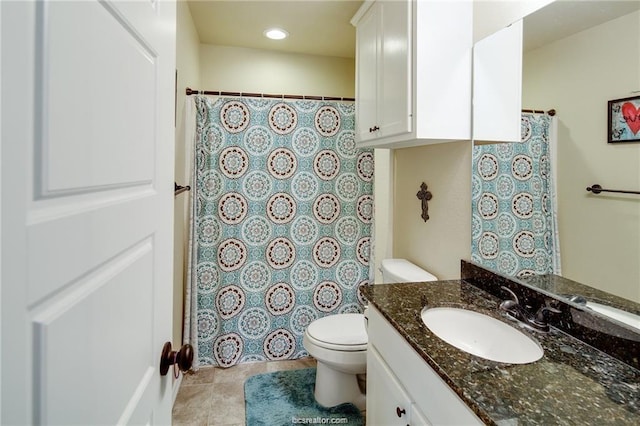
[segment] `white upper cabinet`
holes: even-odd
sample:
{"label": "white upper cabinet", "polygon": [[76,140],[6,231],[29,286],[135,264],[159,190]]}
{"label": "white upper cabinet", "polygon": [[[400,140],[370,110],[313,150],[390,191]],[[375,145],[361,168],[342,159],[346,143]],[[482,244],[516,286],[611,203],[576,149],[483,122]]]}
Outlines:
{"label": "white upper cabinet", "polygon": [[356,70],[356,139],[359,146],[366,147],[396,148],[471,139],[471,75],[473,9],[471,1],[422,1],[401,0],[389,1],[366,1],[351,21],[357,27]]}
{"label": "white upper cabinet", "polygon": [[473,50],[473,140],[478,141],[505,142],[521,142],[521,130],[520,126],[522,102],[522,44],[523,32],[522,19],[477,42]]}
{"label": "white upper cabinet", "polygon": [[473,128],[472,136],[474,141],[487,142],[521,142],[522,79],[523,31],[523,18],[555,1],[553,0],[515,0],[508,2],[488,2],[478,1],[474,2],[473,18],[474,40],[478,40],[473,49]]}

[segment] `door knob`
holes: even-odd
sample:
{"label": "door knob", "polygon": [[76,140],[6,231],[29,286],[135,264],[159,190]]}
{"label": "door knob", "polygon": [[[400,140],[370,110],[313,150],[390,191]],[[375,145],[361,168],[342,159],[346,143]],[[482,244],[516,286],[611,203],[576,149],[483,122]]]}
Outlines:
{"label": "door knob", "polygon": [[170,342],[166,342],[163,347],[160,363],[160,373],[163,377],[167,374],[170,366],[176,364],[182,373],[188,371],[192,365],[194,355],[192,346],[188,344],[181,347],[179,351],[173,351],[172,346]]}

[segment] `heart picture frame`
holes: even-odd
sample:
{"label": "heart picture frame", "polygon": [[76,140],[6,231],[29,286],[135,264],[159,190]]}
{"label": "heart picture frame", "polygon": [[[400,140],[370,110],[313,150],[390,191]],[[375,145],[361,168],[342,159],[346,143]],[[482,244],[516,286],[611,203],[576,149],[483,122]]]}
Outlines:
{"label": "heart picture frame", "polygon": [[640,95],[633,97],[623,98],[608,101],[608,143],[617,143],[640,142]]}

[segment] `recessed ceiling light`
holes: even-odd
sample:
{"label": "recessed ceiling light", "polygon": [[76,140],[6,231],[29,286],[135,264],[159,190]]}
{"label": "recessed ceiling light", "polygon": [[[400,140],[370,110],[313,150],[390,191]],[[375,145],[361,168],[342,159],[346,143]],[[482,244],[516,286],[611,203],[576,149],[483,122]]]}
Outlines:
{"label": "recessed ceiling light", "polygon": [[271,28],[264,31],[264,35],[268,38],[275,40],[280,40],[285,38],[289,35],[288,32],[282,29],[278,28]]}

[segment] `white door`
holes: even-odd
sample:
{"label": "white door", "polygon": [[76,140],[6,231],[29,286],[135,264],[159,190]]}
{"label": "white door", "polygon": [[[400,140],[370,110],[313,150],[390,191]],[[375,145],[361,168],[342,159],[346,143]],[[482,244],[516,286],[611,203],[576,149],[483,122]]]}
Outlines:
{"label": "white door", "polygon": [[171,336],[172,255],[175,40],[175,2],[162,0],[114,1],[4,1],[0,2],[2,55],[1,183],[1,369],[2,379],[0,424],[170,424],[172,376],[160,376],[158,367],[162,346]]}

